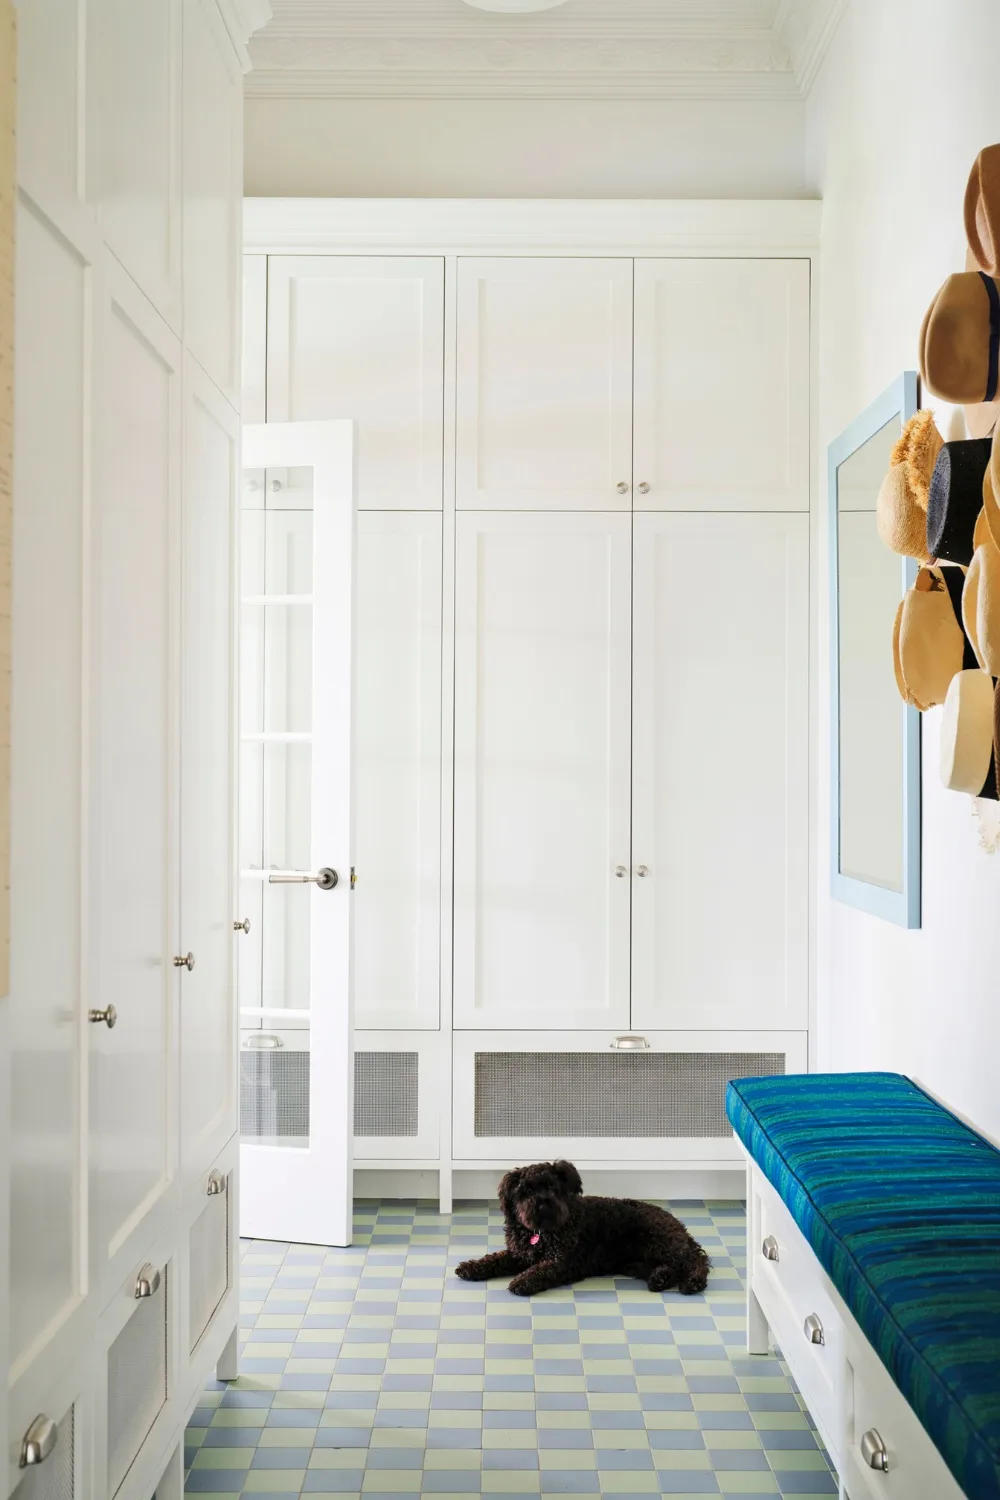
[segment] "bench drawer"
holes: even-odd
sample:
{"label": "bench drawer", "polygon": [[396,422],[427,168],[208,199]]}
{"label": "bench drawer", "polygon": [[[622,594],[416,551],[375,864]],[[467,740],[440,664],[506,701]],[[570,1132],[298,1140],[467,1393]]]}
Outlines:
{"label": "bench drawer", "polygon": [[925,1430],[879,1361],[849,1340],[845,1364],[846,1441],[841,1468],[850,1500],[962,1500],[962,1492]]}

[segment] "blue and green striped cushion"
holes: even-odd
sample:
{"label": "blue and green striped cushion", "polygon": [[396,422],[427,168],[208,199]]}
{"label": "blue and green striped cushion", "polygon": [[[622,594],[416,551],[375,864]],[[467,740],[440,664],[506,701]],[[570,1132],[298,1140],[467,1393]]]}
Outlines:
{"label": "blue and green striped cushion", "polygon": [[1000,1500],[1000,1152],[900,1074],[865,1073],[753,1078],[730,1083],[726,1110],[736,1132],[783,1200],[867,1337],[970,1500]]}

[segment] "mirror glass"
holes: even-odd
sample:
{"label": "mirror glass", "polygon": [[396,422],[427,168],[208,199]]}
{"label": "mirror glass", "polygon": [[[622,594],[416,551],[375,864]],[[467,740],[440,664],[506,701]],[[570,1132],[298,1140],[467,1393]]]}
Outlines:
{"label": "mirror glass", "polygon": [[831,732],[832,892],[840,900],[906,926],[919,926],[920,826],[919,715],[902,702],[895,681],[892,644],[894,623],[900,600],[916,574],[916,564],[891,552],[878,536],[876,520],[877,498],[903,425],[917,408],[917,375],[907,371],[831,445],[829,456],[831,623]]}

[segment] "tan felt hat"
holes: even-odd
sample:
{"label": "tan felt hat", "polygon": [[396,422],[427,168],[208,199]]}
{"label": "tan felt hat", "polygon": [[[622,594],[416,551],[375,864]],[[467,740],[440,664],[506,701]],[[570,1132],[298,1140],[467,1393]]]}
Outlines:
{"label": "tan felt hat", "polygon": [[926,388],[942,399],[958,404],[992,402],[997,395],[1000,372],[1000,288],[994,278],[981,271],[968,271],[950,275],[937,294],[924,319],[920,334],[920,372]]}
{"label": "tan felt hat", "polygon": [[976,796],[997,797],[994,751],[994,706],[995,690],[992,678],[977,668],[957,673],[948,689],[941,726],[940,769],[942,782],[947,788]]}
{"label": "tan felt hat", "polygon": [[994,677],[1000,677],[1000,549],[996,548],[991,539],[977,548],[970,564],[963,589],[962,606],[964,628],[980,667]]}
{"label": "tan felt hat", "polygon": [[926,518],[930,481],[943,441],[935,425],[932,412],[921,410],[908,420],[892,451],[889,468],[879,492],[876,510],[877,529],[883,542],[894,552],[925,562],[934,560],[927,549]]}
{"label": "tan felt hat", "polygon": [[[995,397],[991,403],[976,402],[964,404],[963,409],[967,433],[970,438],[990,436],[1000,414],[1000,397]],[[976,271],[980,269],[972,250],[967,247],[966,252],[965,271]]]}
{"label": "tan felt hat", "polygon": [[976,666],[976,658],[962,628],[962,592],[966,570],[956,567],[928,566],[920,569],[914,584],[906,593],[898,609],[893,634],[894,668],[898,688],[904,701],[913,704],[921,711],[944,702],[953,677],[965,668]]}
{"label": "tan felt hat", "polygon": [[[1000,767],[1000,681],[995,687],[994,700],[994,768]],[[997,775],[997,790],[1000,795],[1000,775]]]}
{"label": "tan felt hat", "polygon": [[973,166],[967,185],[964,203],[964,218],[967,241],[977,266],[992,276],[1000,273],[1000,145],[991,145],[980,151]]}

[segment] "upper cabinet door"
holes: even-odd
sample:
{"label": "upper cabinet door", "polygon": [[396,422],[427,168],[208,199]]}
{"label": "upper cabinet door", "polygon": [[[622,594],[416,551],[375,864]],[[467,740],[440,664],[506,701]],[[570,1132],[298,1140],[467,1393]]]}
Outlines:
{"label": "upper cabinet door", "polygon": [[625,1028],[629,1013],[630,516],[465,514],[458,517],[456,585],[454,919],[454,1023],[459,1028]]}
{"label": "upper cabinet door", "polygon": [[242,70],[215,0],[183,0],[183,251],[184,329],[188,349],[234,406],[238,406],[240,377],[238,369],[240,301],[242,138]]}
{"label": "upper cabinet door", "polygon": [[457,411],[457,506],[463,508],[518,510],[631,510],[632,465],[632,263],[631,259],[460,259],[458,281]]}
{"label": "upper cabinet door", "polygon": [[89,194],[99,207],[104,236],[111,250],[176,334],[181,332],[180,272],[181,268],[180,130],[180,82],[181,0],[90,0],[88,54],[94,59],[88,103],[91,118]]}
{"label": "upper cabinet door", "polygon": [[635,262],[635,501],[638,509],[696,511],[809,511],[809,262],[804,260],[658,259]]}
{"label": "upper cabinet door", "polygon": [[355,422],[359,510],[421,510],[442,508],[443,461],[444,265],[442,258],[305,256],[269,258],[267,317],[267,421],[351,419]]}
{"label": "upper cabinet door", "polygon": [[807,515],[637,515],[634,522],[633,747],[633,884],[632,1025],[661,1030],[805,1029],[807,1024],[809,528]]}

